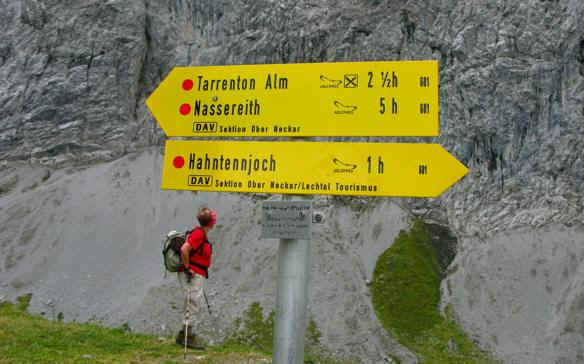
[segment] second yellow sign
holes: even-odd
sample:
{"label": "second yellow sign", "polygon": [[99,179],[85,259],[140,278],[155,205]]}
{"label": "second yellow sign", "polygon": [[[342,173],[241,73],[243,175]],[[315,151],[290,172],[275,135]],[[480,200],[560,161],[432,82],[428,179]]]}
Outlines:
{"label": "second yellow sign", "polygon": [[338,195],[423,197],[436,197],[465,175],[469,170],[439,145],[434,144],[379,143],[268,142],[193,141],[167,140],[162,175],[162,189],[237,192]]}

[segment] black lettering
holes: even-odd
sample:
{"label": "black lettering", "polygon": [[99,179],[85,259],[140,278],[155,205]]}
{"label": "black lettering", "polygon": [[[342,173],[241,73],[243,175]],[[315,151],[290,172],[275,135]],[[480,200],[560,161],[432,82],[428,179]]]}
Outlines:
{"label": "black lettering", "polygon": [[215,156],[210,157],[208,153],[205,153],[204,157],[197,158],[196,153],[189,153],[189,169],[208,170],[213,170],[217,171],[222,170],[227,170],[240,171],[249,175],[253,172],[265,171],[264,172],[270,171],[275,172],[277,167],[276,160],[272,154],[267,157],[256,157],[252,154],[249,154],[247,158],[231,158],[227,157],[223,154],[219,154]]}
{"label": "black lettering", "polygon": [[254,107],[254,113],[252,114],[256,115],[259,115],[260,113],[260,106],[257,99],[256,98]]}
{"label": "black lettering", "polygon": [[257,99],[252,100],[246,99],[245,102],[240,103],[222,104],[221,103],[217,104],[214,103],[209,105],[201,102],[201,100],[196,100],[194,106],[194,116],[215,116],[226,115],[224,116],[233,115],[260,115],[261,111],[261,105]]}
{"label": "black lettering", "polygon": [[220,90],[225,91],[248,90],[254,90],[256,85],[255,79],[251,78],[243,78],[239,75],[235,78],[217,79],[213,79],[209,80],[205,79],[201,74],[197,78],[197,91],[218,91]]}
{"label": "black lettering", "polygon": [[281,79],[280,77],[278,88],[281,89],[287,89],[288,87],[288,79],[283,77]]}
{"label": "black lettering", "polygon": [[219,160],[220,164],[220,169],[223,170],[224,158],[224,157],[225,156],[221,155]]}
{"label": "black lettering", "polygon": [[201,82],[203,78],[203,76],[199,75],[198,78],[198,91],[201,91]]}
{"label": "black lettering", "polygon": [[208,156],[209,155],[205,154],[205,169],[210,169],[211,165],[211,161]]}
{"label": "black lettering", "polygon": [[266,90],[271,89],[287,89],[288,87],[288,78],[284,77],[278,77],[278,73],[277,75],[276,73],[272,75],[268,74],[266,79],[265,88]]}
{"label": "black lettering", "polygon": [[272,153],[270,156],[270,171],[276,171],[276,160],[274,159]]}
{"label": "black lettering", "polygon": [[194,175],[190,175],[188,178],[188,184],[192,186],[211,186],[213,177],[211,176]]}
{"label": "black lettering", "polygon": [[211,133],[216,132],[217,123],[213,122],[209,123],[210,122],[197,122],[193,123],[193,132],[198,133]]}

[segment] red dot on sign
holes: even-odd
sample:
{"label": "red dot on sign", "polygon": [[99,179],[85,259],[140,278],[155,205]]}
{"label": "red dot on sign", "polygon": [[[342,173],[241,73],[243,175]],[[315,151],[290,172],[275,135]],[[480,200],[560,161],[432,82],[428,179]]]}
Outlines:
{"label": "red dot on sign", "polygon": [[190,105],[188,104],[182,104],[180,107],[180,112],[182,115],[186,115],[190,113],[191,109]]}
{"label": "red dot on sign", "polygon": [[192,89],[193,85],[193,81],[189,79],[187,79],[183,81],[182,86],[184,90],[189,91]]}
{"label": "red dot on sign", "polygon": [[182,168],[184,165],[185,161],[183,157],[182,156],[178,156],[174,158],[173,163],[174,167],[178,169]]}

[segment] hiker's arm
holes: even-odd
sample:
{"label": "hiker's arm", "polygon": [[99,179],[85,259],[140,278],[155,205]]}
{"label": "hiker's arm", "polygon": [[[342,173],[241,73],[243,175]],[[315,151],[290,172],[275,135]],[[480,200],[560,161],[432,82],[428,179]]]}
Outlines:
{"label": "hiker's arm", "polygon": [[189,257],[191,249],[192,249],[191,245],[188,243],[186,243],[182,245],[181,250],[181,255],[183,263],[186,269],[190,269],[190,264],[189,266],[190,261]]}

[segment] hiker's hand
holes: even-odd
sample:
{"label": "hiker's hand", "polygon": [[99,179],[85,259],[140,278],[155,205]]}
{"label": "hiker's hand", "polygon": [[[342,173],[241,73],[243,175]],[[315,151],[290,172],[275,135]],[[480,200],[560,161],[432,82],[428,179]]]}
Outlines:
{"label": "hiker's hand", "polygon": [[186,269],[184,270],[186,271],[184,271],[189,280],[193,277],[194,273],[190,267]]}

